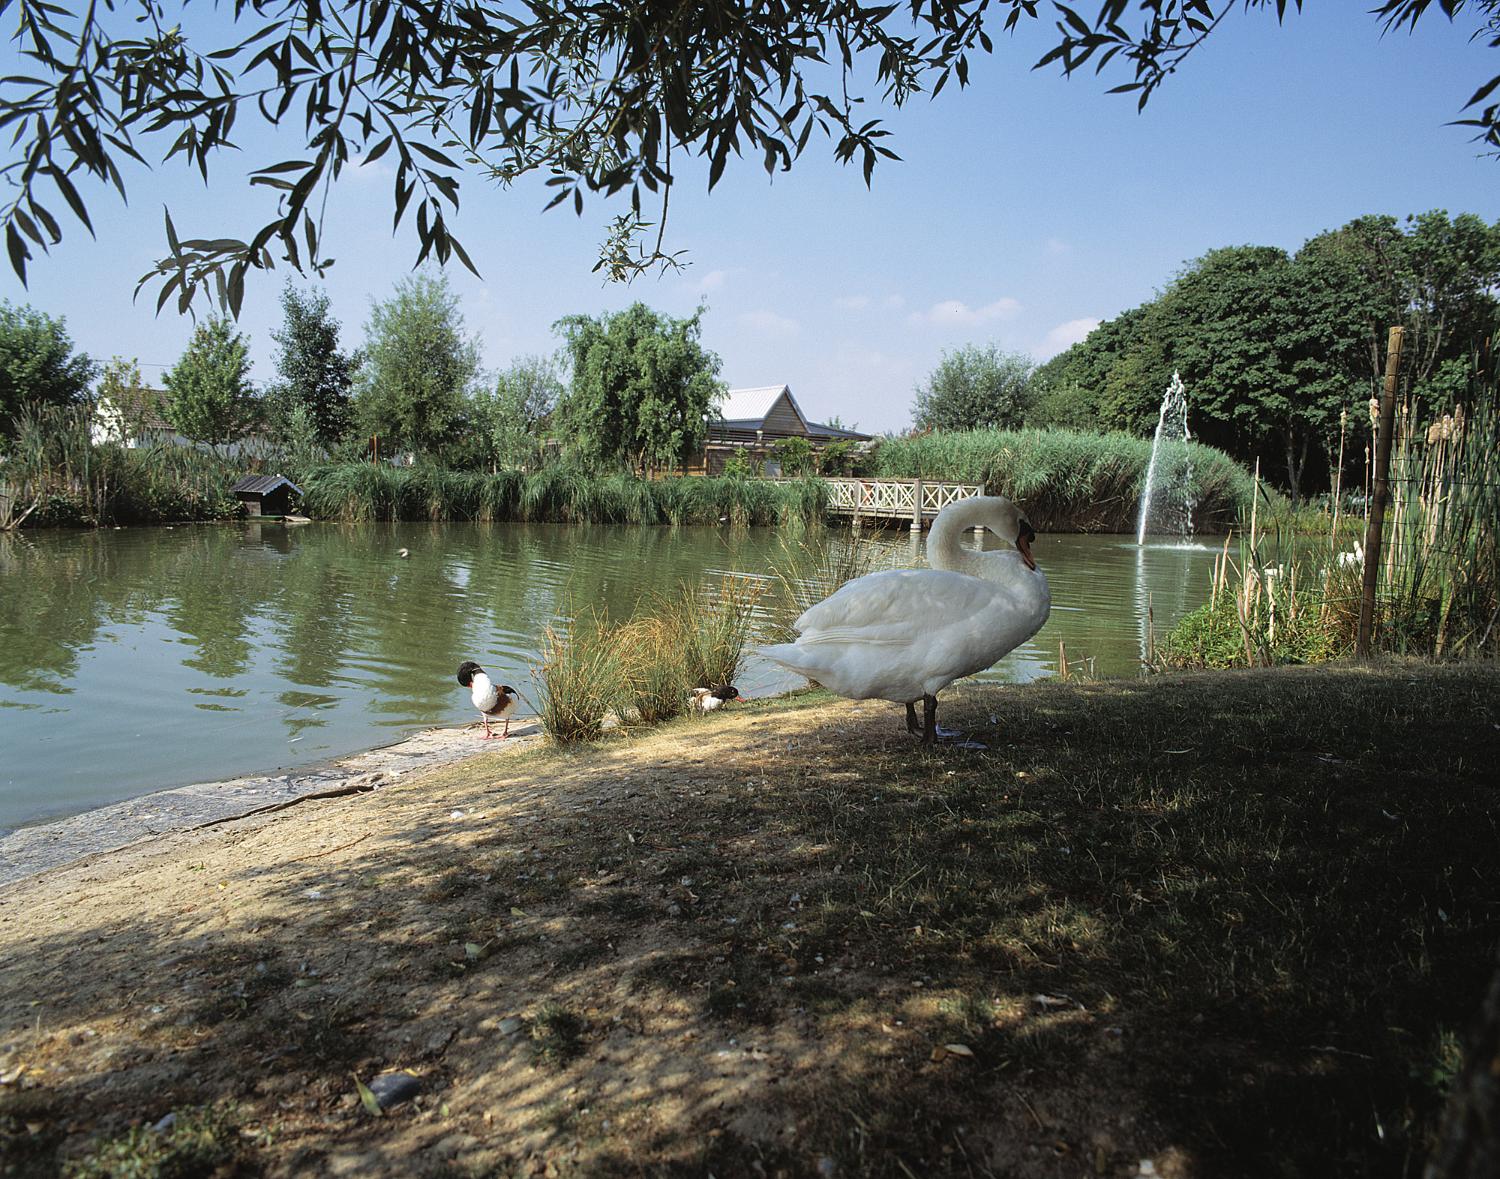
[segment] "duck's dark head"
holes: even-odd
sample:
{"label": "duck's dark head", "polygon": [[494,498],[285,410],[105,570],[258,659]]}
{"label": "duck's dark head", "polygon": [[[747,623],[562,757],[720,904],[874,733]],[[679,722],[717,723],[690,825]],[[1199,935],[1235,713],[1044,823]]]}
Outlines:
{"label": "duck's dark head", "polygon": [[461,686],[471,687],[473,676],[477,673],[482,673],[483,669],[475,661],[465,661],[459,665],[457,673],[457,681]]}
{"label": "duck's dark head", "polygon": [[712,689],[712,695],[724,701],[728,701],[732,700],[737,701],[741,700],[738,689],[733,684],[723,684]]}

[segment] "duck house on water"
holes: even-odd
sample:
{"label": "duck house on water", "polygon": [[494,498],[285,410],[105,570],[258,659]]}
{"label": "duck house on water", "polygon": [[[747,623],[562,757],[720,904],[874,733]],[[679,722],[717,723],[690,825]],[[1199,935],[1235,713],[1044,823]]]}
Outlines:
{"label": "duck house on water", "polygon": [[233,485],[231,491],[245,507],[247,515],[253,517],[286,516],[292,514],[295,502],[302,494],[302,490],[282,475],[268,476],[247,476]]}

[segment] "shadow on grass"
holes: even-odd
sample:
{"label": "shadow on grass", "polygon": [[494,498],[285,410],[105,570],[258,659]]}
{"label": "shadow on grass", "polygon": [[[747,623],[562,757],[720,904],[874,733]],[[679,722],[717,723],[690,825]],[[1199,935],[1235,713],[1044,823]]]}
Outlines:
{"label": "shadow on grass", "polygon": [[[206,880],[200,904],[27,939],[1,973],[6,1059],[34,1061],[35,1088],[0,1090],[4,1144],[38,1175],[176,1107],[232,1102],[244,1126],[272,1131],[259,1163],[314,1171],[345,1154],[378,1166],[421,1157],[434,1173],[479,1174],[543,1157],[561,1174],[814,1174],[825,1161],[847,1174],[1128,1174],[1148,1155],[1187,1174],[1239,1175],[1418,1174],[1464,1029],[1484,989],[1500,924],[1494,766],[1500,761],[1500,675],[1491,667],[1400,667],[1182,676],[1139,683],[966,689],[945,710],[991,744],[989,752],[913,748],[893,707],[749,710],[718,728],[675,726],[659,738],[495,768],[479,783],[448,773],[339,860],[308,858]],[[374,1122],[354,1102],[352,1079],[398,1067],[421,1074],[426,1100]]]}

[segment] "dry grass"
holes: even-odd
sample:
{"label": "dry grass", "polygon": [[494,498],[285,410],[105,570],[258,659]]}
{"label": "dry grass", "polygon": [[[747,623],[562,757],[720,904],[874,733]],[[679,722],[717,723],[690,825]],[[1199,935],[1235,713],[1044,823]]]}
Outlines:
{"label": "dry grass", "polygon": [[[1165,1176],[1418,1175],[1500,932],[1494,763],[1500,758],[1500,669],[1402,664],[1162,677],[1144,682],[962,688],[944,711],[991,747],[923,752],[905,736],[898,708],[809,697],[761,704],[578,750],[493,757],[355,800],[304,805],[250,830],[217,829],[123,877],[106,863],[0,894],[0,1076],[25,1063],[24,1082],[0,1090],[0,1147],[45,1169],[104,1150],[134,1122],[233,1098],[252,1172],[568,1176],[1136,1176],[1145,1157]],[[422,1075],[424,1099],[376,1121],[362,1114],[350,1080],[395,1067]]]}

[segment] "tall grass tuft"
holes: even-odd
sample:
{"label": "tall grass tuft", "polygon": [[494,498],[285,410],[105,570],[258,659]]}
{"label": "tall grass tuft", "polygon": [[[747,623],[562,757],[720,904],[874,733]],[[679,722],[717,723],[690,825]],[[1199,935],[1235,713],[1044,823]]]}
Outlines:
{"label": "tall grass tuft", "polygon": [[713,687],[734,683],[750,636],[757,605],[763,593],[763,583],[743,576],[725,575],[713,592],[700,586],[684,586],[678,597],[667,609],[668,616],[676,615],[675,628],[681,635],[680,655],[691,687]]}
{"label": "tall grass tuft", "polygon": [[[1001,494],[1025,504],[1030,522],[1043,531],[1133,531],[1150,457],[1151,441],[1122,433],[1090,434],[1058,429],[1017,431],[980,430],[889,439],[877,451],[873,475],[910,478],[922,477],[981,483],[988,494]],[[1219,450],[1196,443],[1185,443],[1174,450],[1173,459],[1191,462],[1195,531],[1223,532],[1248,511],[1254,487],[1244,468]]]}
{"label": "tall grass tuft", "polygon": [[683,657],[687,636],[685,632],[686,614],[673,603],[656,599],[645,612],[616,630],[623,685],[621,715],[649,725],[670,719],[686,711],[689,690],[693,685],[687,662]]}
{"label": "tall grass tuft", "polygon": [[540,662],[531,668],[539,691],[538,712],[543,729],[556,741],[565,744],[597,740],[602,734],[606,718],[621,703],[623,678],[615,630],[601,612],[575,616],[571,630],[565,635],[549,626],[544,632]]}

